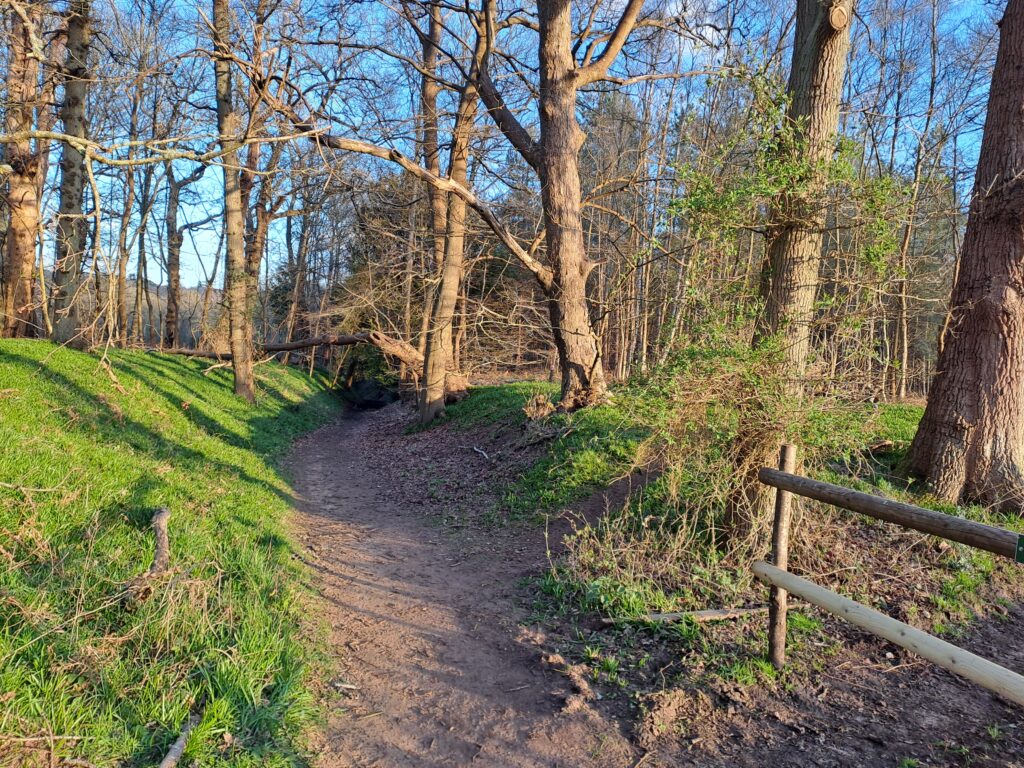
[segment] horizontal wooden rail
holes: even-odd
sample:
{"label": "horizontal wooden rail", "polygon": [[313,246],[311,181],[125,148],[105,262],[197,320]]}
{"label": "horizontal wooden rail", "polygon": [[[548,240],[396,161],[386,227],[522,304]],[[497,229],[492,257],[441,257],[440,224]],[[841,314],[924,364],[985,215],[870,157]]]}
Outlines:
{"label": "horizontal wooden rail", "polygon": [[760,580],[801,598],[855,625],[884,638],[938,665],[1018,704],[1024,706],[1024,677],[1016,673],[904,623],[762,561],[757,561],[752,566],[753,572]]}
{"label": "horizontal wooden rail", "polygon": [[761,482],[779,489],[846,509],[998,554],[1024,563],[1024,535],[978,522],[884,498],[770,468],[762,468],[757,476]]}

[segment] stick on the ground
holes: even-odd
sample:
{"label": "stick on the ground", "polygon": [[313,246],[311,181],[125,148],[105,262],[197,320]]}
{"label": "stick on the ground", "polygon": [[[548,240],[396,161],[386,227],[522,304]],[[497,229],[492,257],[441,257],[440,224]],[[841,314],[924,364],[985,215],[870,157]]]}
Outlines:
{"label": "stick on the ground", "polygon": [[192,730],[198,725],[201,720],[201,714],[193,714],[185,724],[178,738],[172,745],[163,759],[159,764],[158,768],[175,768],[183,754],[187,744],[188,738]]}
{"label": "stick on the ground", "polygon": [[168,528],[168,521],[171,513],[167,507],[161,507],[154,513],[151,523],[155,537],[154,559],[149,569],[135,578],[126,591],[126,596],[135,601],[140,601],[149,596],[151,590],[148,583],[168,570],[170,559],[170,550]]}
{"label": "stick on the ground", "polygon": [[167,507],[160,507],[153,516],[151,523],[155,536],[155,549],[153,563],[145,575],[145,578],[150,579],[161,574],[168,569],[170,557],[168,522],[171,513]]}
{"label": "stick on the ground", "polygon": [[[773,583],[770,587],[769,606],[769,658],[773,666],[780,670],[785,666],[786,654],[787,610],[787,592]],[[776,567],[784,571],[788,569],[789,540],[792,511],[792,494],[785,489],[777,488],[776,493],[772,543],[772,559]],[[787,443],[782,445],[780,452],[779,467],[780,471],[792,474],[795,468],[796,449],[794,445]]]}
{"label": "stick on the ground", "polygon": [[[762,614],[769,610],[769,606],[759,606],[701,610],[680,612],[663,612],[649,613],[642,616],[637,620],[659,623],[684,620],[688,619],[698,623],[704,623],[736,619],[751,615]],[[603,618],[602,622],[607,625],[636,619],[625,619]],[[806,607],[805,603],[794,603],[789,606],[795,608]]]}

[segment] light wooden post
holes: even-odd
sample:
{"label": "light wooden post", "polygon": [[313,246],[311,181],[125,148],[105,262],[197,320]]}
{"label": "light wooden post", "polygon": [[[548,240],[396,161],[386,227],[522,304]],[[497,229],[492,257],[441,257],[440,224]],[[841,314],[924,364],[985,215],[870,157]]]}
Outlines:
{"label": "light wooden post", "polygon": [[806,580],[762,562],[755,562],[751,568],[756,578],[774,585],[784,585],[788,591],[812,604],[830,612],[834,615],[906,649],[1011,701],[1024,706],[1024,676],[948,643],[927,633]]}
{"label": "light wooden post", "polygon": [[[769,611],[769,660],[776,669],[781,669],[785,666],[786,655],[787,611],[788,603],[786,590],[772,584],[770,588]],[[789,536],[792,512],[792,493],[777,487],[776,493],[772,540],[772,560],[775,566],[784,571],[788,569]],[[796,447],[792,444],[786,443],[781,446],[779,462],[779,469],[784,472],[793,473],[796,461]]]}

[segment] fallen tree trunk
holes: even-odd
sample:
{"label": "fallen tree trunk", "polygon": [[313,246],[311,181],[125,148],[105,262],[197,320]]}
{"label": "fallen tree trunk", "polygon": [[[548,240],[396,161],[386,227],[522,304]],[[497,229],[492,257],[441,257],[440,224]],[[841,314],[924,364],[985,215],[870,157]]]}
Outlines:
{"label": "fallen tree trunk", "polygon": [[[324,335],[288,342],[266,344],[259,348],[263,353],[270,354],[322,346],[343,346],[369,343],[381,350],[386,356],[393,358],[414,368],[422,368],[423,356],[416,348],[402,340],[391,337],[378,331],[370,331],[351,334]],[[195,349],[171,348],[165,349],[151,348],[146,351],[229,361],[233,358],[230,353]]]}
{"label": "fallen tree trunk", "polygon": [[[416,381],[422,380],[424,361],[424,355],[406,341],[389,336],[377,330],[356,333],[324,335],[289,342],[265,344],[259,349],[264,353],[269,355],[321,346],[343,346],[367,343],[376,347],[388,358],[404,365],[413,372]],[[449,371],[446,381],[445,401],[450,402],[457,401],[465,396],[468,384],[465,378],[459,374]],[[147,351],[185,355],[193,357],[223,361],[231,361],[231,354],[212,351],[185,349],[160,349],[152,348]]]}

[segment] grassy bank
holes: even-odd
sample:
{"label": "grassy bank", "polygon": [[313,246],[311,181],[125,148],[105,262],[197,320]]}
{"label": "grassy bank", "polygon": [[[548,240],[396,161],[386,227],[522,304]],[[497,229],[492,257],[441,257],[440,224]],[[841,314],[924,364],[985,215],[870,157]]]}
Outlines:
{"label": "grassy bank", "polygon": [[[843,650],[843,626],[815,610],[791,612],[788,669],[778,673],[767,661],[764,615],[711,624],[647,622],[645,613],[765,604],[766,588],[750,576],[750,560],[766,551],[767,531],[755,543],[730,541],[723,521],[727,498],[737,485],[736,459],[745,451],[742,412],[773,426],[772,438],[798,444],[802,474],[1017,530],[1020,519],[978,508],[955,508],[939,503],[899,470],[924,408],[920,404],[863,403],[828,392],[815,393],[795,405],[747,346],[714,343],[686,349],[662,371],[613,388],[609,402],[598,407],[528,422],[522,409],[536,394],[557,397],[556,386],[531,382],[479,388],[448,410],[449,429],[472,431],[474,441],[492,437],[491,448],[517,455],[522,445],[535,445],[532,465],[509,472],[498,503],[503,517],[527,522],[574,508],[585,510],[539,583],[531,625],[540,626],[555,649],[610,701],[647,723],[661,696],[690,698],[731,686],[759,686],[782,693],[816,679],[823,663]],[[1024,590],[1016,565],[985,553],[805,500],[795,515],[790,564],[796,572],[902,620],[940,634],[958,635],[978,616],[996,612]],[[609,509],[586,499],[639,468],[630,497]],[[613,627],[594,621],[597,616],[617,619]]]}
{"label": "grassy bank", "polygon": [[[304,681],[308,659],[298,615],[304,598],[282,521],[289,508],[289,490],[273,462],[297,436],[328,420],[340,406],[323,381],[274,364],[258,367],[259,402],[252,408],[232,395],[230,372],[222,368],[203,375],[207,363],[141,352],[111,352],[109,371],[96,356],[29,341],[1,341],[0,346],[0,675],[0,764],[54,765],[60,757],[83,757],[98,766],[155,765],[194,711],[204,715],[190,742],[187,764],[246,766],[295,765],[295,736],[314,711]],[[154,547],[150,518],[161,505],[170,508],[171,569],[143,602],[124,600],[125,585],[151,565]]]}
{"label": "grassy bank", "polygon": [[[653,375],[614,388],[609,403],[573,414],[555,414],[538,423],[527,423],[523,407],[535,394],[557,397],[557,387],[542,383],[521,383],[475,389],[467,399],[449,408],[449,420],[456,429],[479,429],[486,425],[541,434],[541,453],[533,464],[510,479],[501,494],[504,514],[521,517],[560,512],[638,468],[647,469],[645,483],[620,507],[582,521],[543,585],[564,608],[622,618],[645,613],[747,604],[762,599],[748,569],[750,556],[763,554],[769,521],[761,521],[759,543],[739,547],[726,535],[725,507],[738,485],[737,465],[749,445],[740,413],[771,427],[771,440],[790,440],[799,446],[802,474],[1013,528],[1018,522],[982,509],[949,509],[899,473],[899,463],[916,430],[924,407],[914,404],[859,402],[831,393],[817,393],[796,404],[773,374],[772,358],[726,338],[714,337],[684,349]],[[837,587],[876,603],[898,599],[914,612],[899,579],[871,596],[869,587],[898,551],[901,566],[921,572],[919,613],[932,615],[931,625],[939,629],[969,616],[977,588],[999,569],[992,557],[958,546],[938,550],[914,536],[823,505],[805,503],[794,533],[794,564],[803,573],[841,573]],[[758,466],[775,458],[755,457]]]}

